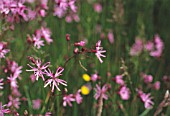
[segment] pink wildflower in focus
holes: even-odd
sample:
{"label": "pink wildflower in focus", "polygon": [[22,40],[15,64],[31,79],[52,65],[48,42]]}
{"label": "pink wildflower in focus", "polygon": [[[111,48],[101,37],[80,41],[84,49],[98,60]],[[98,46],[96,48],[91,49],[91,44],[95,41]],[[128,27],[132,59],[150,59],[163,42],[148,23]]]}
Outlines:
{"label": "pink wildflower in focus", "polygon": [[53,74],[50,70],[46,71],[46,75],[50,77],[50,79],[48,79],[45,83],[44,87],[47,87],[45,86],[50,85],[50,88],[52,85],[52,90],[50,91],[54,92],[54,87],[56,87],[59,92],[60,90],[58,86],[60,84],[65,85],[63,86],[67,86],[67,82],[61,79],[57,78],[58,77],[62,75],[61,73],[64,71],[64,68],[60,67],[57,68],[59,69],[57,69],[55,74]]}
{"label": "pink wildflower in focus", "polygon": [[114,36],[112,31],[109,31],[108,35],[108,39],[111,44],[115,43],[114,42]]}
{"label": "pink wildflower in focus", "polygon": [[101,41],[99,40],[96,44],[96,51],[95,55],[96,55],[100,62],[101,64],[103,62],[101,58],[102,57],[107,57],[101,53],[105,53],[106,51],[107,50],[103,50],[103,47],[101,47]]}
{"label": "pink wildflower in focus", "polygon": [[122,100],[128,100],[130,97],[130,92],[129,87],[128,89],[125,85],[121,87],[119,91],[119,94]]}
{"label": "pink wildflower in focus", "polygon": [[159,90],[160,88],[160,81],[156,81],[153,86],[155,90]]}
{"label": "pink wildflower in focus", "polygon": [[20,102],[18,101],[20,101],[19,98],[13,98],[11,95],[7,98],[9,98],[9,101],[7,105],[9,107],[13,106],[17,109],[19,109]]}
{"label": "pink wildflower in focus", "polygon": [[8,109],[4,109],[5,106],[8,106],[6,105],[2,105],[1,101],[0,104],[0,116],[4,116],[5,113],[10,113],[10,110]]}
{"label": "pink wildflower in focus", "polygon": [[94,9],[97,13],[101,13],[102,11],[102,5],[98,3],[95,3],[93,7],[94,7]]}
{"label": "pink wildflower in focus", "polygon": [[160,37],[158,36],[160,35],[155,35],[155,40],[154,38],[155,44],[155,50],[151,51],[150,54],[151,56],[156,57],[160,57],[162,54],[164,46],[164,44]]}
{"label": "pink wildflower in focus", "polygon": [[78,104],[82,103],[82,99],[83,99],[80,93],[81,92],[80,88],[75,95],[75,99],[77,103]]}
{"label": "pink wildflower in focus", "polygon": [[32,40],[33,39],[34,46],[38,48],[36,49],[40,49],[42,45],[43,47],[44,45],[44,41],[42,40],[41,39],[39,36],[31,35],[33,36]]}
{"label": "pink wildflower in focus", "polygon": [[107,97],[106,93],[108,89],[108,85],[107,84],[103,85],[102,89],[98,84],[96,84],[96,88],[94,89],[96,92],[96,94],[94,96],[96,100],[100,98],[101,97],[106,100],[108,99],[108,95]]}
{"label": "pink wildflower in focus", "polygon": [[5,58],[5,56],[10,50],[9,49],[5,49],[6,45],[4,44],[6,43],[0,42],[0,58]]}
{"label": "pink wildflower in focus", "polygon": [[125,83],[123,79],[123,76],[122,75],[118,75],[115,77],[115,81],[117,84],[124,85]]}
{"label": "pink wildflower in focus", "polygon": [[98,74],[92,74],[91,76],[91,80],[94,82],[98,80],[99,78]]}
{"label": "pink wildflower in focus", "polygon": [[144,106],[147,110],[148,109],[152,108],[152,105],[155,104],[151,101],[152,97],[150,97],[150,93],[147,94],[142,92],[141,90],[138,90],[138,94],[144,104]]}
{"label": "pink wildflower in focus", "polygon": [[3,80],[4,79],[0,79],[0,89],[3,89],[3,84],[4,86]]}
{"label": "pink wildflower in focus", "polygon": [[75,101],[75,99],[73,95],[74,94],[70,94],[68,95],[64,95],[63,100],[63,106],[66,107],[67,105],[68,104],[71,108],[72,106],[71,102]]}
{"label": "pink wildflower in focus", "polygon": [[150,83],[154,80],[153,79],[152,75],[148,75],[143,73],[142,76],[144,80],[145,83]]}
{"label": "pink wildflower in focus", "polygon": [[140,54],[142,52],[143,48],[143,43],[141,39],[136,39],[135,43],[133,45],[130,50],[130,55],[132,56],[136,56]]}
{"label": "pink wildflower in focus", "polygon": [[41,104],[41,100],[39,99],[35,99],[37,100],[32,100],[33,108],[33,109],[37,109],[36,110],[40,108]]}
{"label": "pink wildflower in focus", "polygon": [[46,68],[47,70],[48,66],[49,68],[50,62],[48,62],[43,65],[42,64],[41,60],[39,59],[35,61],[34,64],[35,66],[36,64],[36,67],[30,66],[32,65],[26,64],[32,69],[28,70],[25,71],[33,71],[37,81],[40,76],[43,80],[44,81],[45,80],[43,75],[46,73],[44,72]]}

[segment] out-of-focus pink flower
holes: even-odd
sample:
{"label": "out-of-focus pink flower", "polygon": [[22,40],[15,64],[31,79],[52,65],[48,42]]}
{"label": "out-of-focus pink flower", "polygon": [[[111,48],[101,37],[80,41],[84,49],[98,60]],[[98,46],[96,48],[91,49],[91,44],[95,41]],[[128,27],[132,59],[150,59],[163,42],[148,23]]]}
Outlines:
{"label": "out-of-focus pink flower", "polygon": [[82,41],[74,43],[74,46],[83,46],[81,47],[85,46],[86,42],[85,44],[85,41]]}
{"label": "out-of-focus pink flower", "polygon": [[98,84],[96,84],[96,88],[94,89],[96,93],[95,94],[94,96],[96,100],[100,98],[101,96],[103,100],[104,99],[107,100],[108,98],[107,94],[106,93],[108,89],[108,85],[107,84],[103,85],[102,89]]}
{"label": "out-of-focus pink flower", "polygon": [[71,107],[72,107],[72,103],[71,102],[75,101],[74,95],[72,94],[68,94],[70,95],[64,95],[63,100],[63,106],[66,107],[67,105],[67,104]]}
{"label": "out-of-focus pink flower", "polygon": [[130,50],[130,55],[132,56],[136,56],[140,54],[142,52],[143,48],[143,43],[141,39],[136,39],[135,43],[133,45]]}
{"label": "out-of-focus pink flower", "polygon": [[115,43],[114,42],[114,36],[112,31],[109,31],[108,35],[108,39],[111,44]]}
{"label": "out-of-focus pink flower", "polygon": [[25,71],[33,71],[37,81],[39,77],[42,77],[43,80],[45,80],[43,75],[46,73],[44,72],[46,68],[47,70],[48,66],[49,68],[50,62],[48,62],[43,65],[42,64],[41,60],[39,59],[35,61],[34,64],[35,66],[36,64],[36,67],[30,66],[32,65],[26,64],[32,69],[28,70]]}
{"label": "out-of-focus pink flower", "polygon": [[9,75],[11,76],[6,78],[10,81],[10,84],[11,88],[18,88],[17,82],[16,78],[17,80],[17,77],[12,75]]}
{"label": "out-of-focus pink flower", "polygon": [[159,90],[160,88],[160,81],[156,81],[153,86],[155,90]]}
{"label": "out-of-focus pink flower", "polygon": [[154,38],[155,46],[155,50],[151,51],[150,54],[151,56],[156,57],[160,57],[162,54],[164,48],[164,44],[160,37],[158,36],[160,35],[155,35],[155,40]]}
{"label": "out-of-focus pink flower", "polygon": [[104,63],[103,62],[101,58],[102,57],[107,57],[101,53],[105,53],[107,51],[102,49],[104,48],[102,47],[101,46],[101,41],[99,40],[96,44],[96,51],[95,55],[96,55],[100,62],[100,63]]}
{"label": "out-of-focus pink flower", "polygon": [[97,13],[101,13],[102,11],[102,5],[99,3],[95,3],[93,7],[94,7],[94,9]]}
{"label": "out-of-focus pink flower", "polygon": [[27,9],[28,13],[27,15],[29,19],[30,20],[31,20],[35,19],[37,14],[35,13],[37,12],[30,9]]}
{"label": "out-of-focus pink flower", "polygon": [[150,93],[147,94],[145,93],[142,92],[144,91],[138,90],[138,94],[144,104],[144,107],[147,109],[153,108],[152,107],[154,104],[152,100],[151,102],[152,97],[150,97]]}
{"label": "out-of-focus pink flower", "polygon": [[0,58],[5,58],[5,56],[10,50],[9,49],[5,49],[6,46],[4,42],[0,42]]}
{"label": "out-of-focus pink flower", "polygon": [[82,91],[80,89],[76,92],[75,97],[75,99],[77,103],[78,104],[82,103],[83,98],[82,97],[80,93]]}
{"label": "out-of-focus pink flower", "polygon": [[42,45],[43,47],[44,45],[44,41],[42,40],[41,39],[39,36],[31,35],[33,36],[32,40],[33,39],[34,46],[38,48],[36,49],[40,49]]}
{"label": "out-of-focus pink flower", "polygon": [[153,79],[152,75],[149,75],[142,73],[142,77],[143,77],[145,83],[150,83],[154,80]]}
{"label": "out-of-focus pink flower", "polygon": [[34,83],[36,79],[36,77],[33,73],[31,76],[30,74],[30,78],[32,82],[33,83]]}
{"label": "out-of-focus pink flower", "polygon": [[0,79],[0,89],[3,89],[3,84],[4,86],[3,80],[4,79]]}
{"label": "out-of-focus pink flower", "polygon": [[65,19],[67,23],[71,23],[72,21],[72,17],[69,15],[67,15]]}
{"label": "out-of-focus pink flower", "polygon": [[21,94],[18,89],[19,88],[12,88],[12,95],[15,97],[20,97],[21,95]]}
{"label": "out-of-focus pink flower", "polygon": [[46,75],[50,77],[50,79],[48,79],[45,83],[44,87],[47,87],[45,86],[50,85],[50,88],[52,85],[52,87],[51,91],[54,92],[54,87],[56,87],[58,91],[60,91],[59,86],[58,88],[59,84],[65,85],[63,86],[67,86],[67,82],[61,79],[57,78],[58,77],[62,75],[61,73],[64,71],[64,68],[60,67],[57,68],[59,69],[57,69],[55,74],[53,74],[50,70],[49,68],[48,71],[46,69]]}
{"label": "out-of-focus pink flower", "polygon": [[16,108],[17,109],[19,109],[20,102],[18,101],[20,101],[19,98],[13,98],[11,95],[7,98],[9,98],[9,101],[7,106],[10,107],[12,106]]}
{"label": "out-of-focus pink flower", "polygon": [[8,109],[4,109],[4,107],[8,106],[5,104],[6,105],[2,105],[1,101],[0,103],[0,116],[4,116],[4,114],[9,113],[10,113],[10,110]]}
{"label": "out-of-focus pink flower", "polygon": [[75,6],[75,4],[76,0],[70,0],[68,4],[70,7],[70,8],[73,12],[77,12],[77,6]]}
{"label": "out-of-focus pink flower", "polygon": [[40,108],[41,104],[41,99],[35,99],[37,100],[32,100],[33,108],[33,109],[37,109],[36,110]]}
{"label": "out-of-focus pink flower", "polygon": [[99,78],[98,74],[92,74],[91,76],[91,80],[94,82],[98,80]]}
{"label": "out-of-focus pink flower", "polygon": [[123,76],[121,75],[116,75],[115,79],[114,79],[116,83],[121,85],[125,85],[125,83],[123,79]]}
{"label": "out-of-focus pink flower", "polygon": [[47,112],[46,111],[45,116],[51,116],[53,114],[51,112]]}
{"label": "out-of-focus pink flower", "polygon": [[46,11],[43,9],[42,8],[39,12],[39,13],[41,17],[45,17],[46,15]]}
{"label": "out-of-focus pink flower", "polygon": [[152,51],[154,47],[154,43],[150,41],[148,41],[145,45],[145,49],[148,51]]}
{"label": "out-of-focus pink flower", "polygon": [[52,15],[57,16],[60,18],[61,18],[65,15],[66,11],[61,8],[56,6],[54,9],[54,14]]}
{"label": "out-of-focus pink flower", "polygon": [[119,91],[119,94],[122,100],[128,100],[130,97],[130,92],[129,88],[125,87],[127,86],[125,85],[121,87]]}
{"label": "out-of-focus pink flower", "polygon": [[45,39],[48,44],[49,44],[54,41],[53,40],[51,37],[51,32],[49,28],[41,27],[41,36]]}

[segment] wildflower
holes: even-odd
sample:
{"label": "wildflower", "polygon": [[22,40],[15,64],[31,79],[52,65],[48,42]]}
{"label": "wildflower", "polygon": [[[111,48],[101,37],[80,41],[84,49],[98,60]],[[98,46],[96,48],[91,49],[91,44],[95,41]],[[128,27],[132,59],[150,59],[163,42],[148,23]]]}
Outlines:
{"label": "wildflower", "polygon": [[117,84],[124,85],[125,83],[123,79],[123,76],[122,75],[118,75],[115,77],[115,81]]}
{"label": "wildflower", "polygon": [[155,90],[159,90],[160,88],[160,81],[156,81],[153,86]]}
{"label": "wildflower", "polygon": [[150,93],[147,94],[142,92],[141,90],[138,90],[138,94],[144,104],[144,106],[147,110],[148,109],[152,108],[152,105],[155,104],[151,101],[152,97],[150,97]]}
{"label": "wildflower", "polygon": [[98,74],[92,74],[91,76],[91,80],[94,82],[98,80],[99,78]]}
{"label": "wildflower", "polygon": [[5,56],[10,50],[9,49],[5,49],[6,45],[4,44],[6,43],[0,42],[0,58],[5,58]]}
{"label": "wildflower", "polygon": [[102,88],[97,84],[96,83],[96,88],[94,89],[96,92],[96,94],[94,96],[96,100],[100,98],[98,97],[101,97],[106,100],[108,99],[108,95],[107,97],[106,93],[108,89],[108,87],[105,83],[105,86],[104,84]]}
{"label": "wildflower", "polygon": [[68,4],[70,7],[70,8],[73,12],[77,12],[77,7],[75,5],[76,0],[70,0]]}
{"label": "wildflower", "polygon": [[67,82],[61,79],[57,78],[58,77],[62,75],[61,73],[64,71],[64,68],[60,67],[57,68],[59,69],[57,69],[55,74],[53,74],[50,70],[46,71],[46,75],[50,77],[50,79],[48,79],[45,83],[44,87],[47,87],[45,86],[50,85],[50,88],[52,84],[52,90],[50,91],[54,92],[54,87],[56,87],[59,92],[60,90],[58,86],[60,84],[65,85],[63,86],[67,86]]}
{"label": "wildflower", "polygon": [[42,39],[38,36],[33,35],[33,41],[35,48],[36,46],[38,50],[39,48],[40,50],[41,46],[44,46],[44,42],[45,41],[41,40]]}
{"label": "wildflower", "polygon": [[33,74],[29,76],[31,77],[30,78],[33,84],[35,82],[36,78],[34,74]]}
{"label": "wildflower", "polygon": [[2,105],[1,101],[0,103],[0,116],[4,116],[4,113],[10,113],[10,110],[9,109],[5,109],[3,108],[7,105]]}
{"label": "wildflower", "polygon": [[17,77],[13,75],[9,75],[11,76],[6,78],[10,81],[10,84],[11,88],[18,88],[17,81],[17,79],[16,81]]}
{"label": "wildflower", "polygon": [[36,60],[35,62],[33,62],[36,66],[37,67],[30,66],[32,65],[26,64],[32,69],[28,70],[25,71],[33,71],[36,78],[37,81],[39,77],[42,77],[43,81],[45,80],[43,75],[45,74],[44,70],[49,67],[50,63],[51,62],[48,62],[43,65],[42,64],[41,60],[40,59]]}
{"label": "wildflower", "polygon": [[39,99],[35,99],[37,100],[32,100],[33,105],[33,109],[37,109],[36,110],[40,108],[41,104],[41,100]]}
{"label": "wildflower", "polygon": [[91,85],[89,83],[87,84],[82,86],[81,89],[81,93],[84,95],[88,95],[89,94],[91,89]]}
{"label": "wildflower", "polygon": [[120,94],[121,99],[126,100],[128,100],[130,97],[130,92],[129,87],[128,89],[125,85],[121,87],[119,91],[119,96]]}
{"label": "wildflower", "polygon": [[115,43],[114,42],[114,36],[112,31],[109,31],[108,35],[108,39],[111,44]]}
{"label": "wildflower", "polygon": [[51,36],[51,32],[49,28],[41,27],[41,34],[43,35],[41,35],[47,42],[49,44],[54,41],[52,39]]}
{"label": "wildflower", "polygon": [[152,51],[154,47],[154,46],[153,42],[149,41],[145,44],[145,49],[148,51]]}
{"label": "wildflower", "polygon": [[3,80],[4,79],[0,79],[0,89],[3,89],[3,84],[4,86]]}
{"label": "wildflower", "polygon": [[82,76],[84,80],[88,82],[89,80],[90,82],[90,76],[87,74],[83,74],[83,76]]}
{"label": "wildflower", "polygon": [[78,104],[82,103],[82,99],[83,99],[81,95],[80,94],[81,90],[80,89],[76,92],[75,97],[75,99],[77,103]]}
{"label": "wildflower", "polygon": [[143,48],[143,43],[141,39],[136,39],[134,44],[133,45],[130,50],[130,55],[132,56],[136,56],[140,54],[142,52]]}
{"label": "wildflower", "polygon": [[74,94],[70,94],[68,95],[64,95],[63,100],[63,106],[66,107],[67,105],[68,104],[71,108],[72,106],[71,102],[75,101],[75,99],[73,95]]}
{"label": "wildflower", "polygon": [[155,35],[155,40],[154,38],[155,44],[155,50],[151,51],[150,54],[151,56],[156,57],[160,57],[162,54],[164,46],[164,44],[160,37],[158,36],[160,35]]}
{"label": "wildflower", "polygon": [[148,75],[143,73],[142,76],[144,80],[145,83],[151,83],[153,79],[152,75]]}
{"label": "wildflower", "polygon": [[19,98],[13,98],[11,95],[7,98],[9,98],[9,101],[7,105],[9,107],[13,106],[18,109],[19,109],[20,101],[19,103]]}
{"label": "wildflower", "polygon": [[101,53],[105,53],[106,51],[107,50],[103,50],[103,47],[101,47],[101,41],[99,40],[96,44],[96,51],[95,55],[96,55],[100,62],[101,64],[103,62],[101,58],[102,57],[107,57]]}
{"label": "wildflower", "polygon": [[102,5],[98,3],[95,3],[94,5],[94,9],[97,13],[101,13],[102,11]]}
{"label": "wildflower", "polygon": [[81,41],[73,44],[75,45],[73,46],[83,46],[81,47],[85,46],[86,42],[85,44],[85,41]]}
{"label": "wildflower", "polygon": [[47,112],[46,111],[45,116],[51,116],[53,114],[51,112]]}

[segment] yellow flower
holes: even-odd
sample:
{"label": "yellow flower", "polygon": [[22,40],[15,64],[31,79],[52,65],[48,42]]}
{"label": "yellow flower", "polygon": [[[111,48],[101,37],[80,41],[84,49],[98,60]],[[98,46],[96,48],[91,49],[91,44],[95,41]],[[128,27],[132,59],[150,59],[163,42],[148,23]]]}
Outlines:
{"label": "yellow flower", "polygon": [[83,74],[82,77],[84,80],[88,82],[89,80],[90,82],[90,76],[87,74]]}
{"label": "yellow flower", "polygon": [[84,95],[88,95],[90,93],[90,89],[85,85],[84,84],[81,88],[81,93]]}

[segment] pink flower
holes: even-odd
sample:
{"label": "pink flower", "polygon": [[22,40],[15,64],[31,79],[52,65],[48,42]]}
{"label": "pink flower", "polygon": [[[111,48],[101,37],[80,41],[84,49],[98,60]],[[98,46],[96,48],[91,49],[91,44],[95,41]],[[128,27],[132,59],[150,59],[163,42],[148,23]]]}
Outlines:
{"label": "pink flower", "polygon": [[48,68],[48,71],[46,71],[46,75],[50,77],[50,79],[48,79],[45,83],[44,87],[47,87],[45,86],[50,85],[50,88],[52,84],[52,90],[50,91],[54,92],[54,87],[56,87],[59,92],[60,90],[58,86],[60,84],[65,85],[63,86],[67,86],[67,82],[61,79],[57,78],[58,77],[62,75],[61,73],[64,71],[64,68],[60,67],[57,68],[59,69],[57,69],[55,74],[53,74]]}
{"label": "pink flower", "polygon": [[48,44],[49,44],[54,41],[52,39],[51,36],[51,32],[49,28],[41,27],[41,36],[45,39]]}
{"label": "pink flower", "polygon": [[72,106],[71,102],[75,101],[75,99],[73,95],[74,94],[70,94],[68,95],[64,95],[63,100],[63,106],[66,107],[67,105],[68,104],[71,108]]}
{"label": "pink flower", "polygon": [[144,80],[145,83],[151,83],[153,79],[152,75],[148,75],[143,73],[142,76]]}
{"label": "pink flower", "polygon": [[102,11],[102,5],[98,3],[95,3],[94,5],[94,9],[97,13],[101,13]]}
{"label": "pink flower", "polygon": [[61,18],[65,15],[66,11],[61,8],[56,6],[54,9],[54,14],[52,15],[57,16],[60,18]]}
{"label": "pink flower", "polygon": [[33,83],[34,83],[36,79],[36,77],[33,73],[31,76],[30,74],[30,78],[32,82]]}
{"label": "pink flower", "polygon": [[4,44],[6,43],[0,42],[0,58],[5,58],[5,56],[10,50],[9,49],[5,49],[6,45]]}
{"label": "pink flower", "polygon": [[144,93],[140,90],[138,90],[138,94],[144,104],[145,108],[148,109],[152,108],[152,105],[155,104],[151,101],[152,97],[150,97],[150,93],[146,94]]}
{"label": "pink flower", "polygon": [[156,81],[153,86],[155,90],[159,90],[160,88],[160,81]]}
{"label": "pink flower", "polygon": [[154,47],[154,46],[153,42],[149,41],[145,44],[145,49],[148,51],[152,51]]}
{"label": "pink flower", "polygon": [[31,35],[33,36],[32,40],[33,39],[34,46],[38,48],[36,49],[40,49],[42,45],[43,47],[44,45],[44,41],[42,40],[41,39],[39,36]]}
{"label": "pink flower", "polygon": [[98,84],[96,84],[96,88],[94,89],[96,92],[96,94],[94,96],[96,100],[100,98],[101,97],[106,100],[108,99],[108,95],[107,97],[106,93],[108,89],[108,85],[107,84],[103,85],[102,89]]}
{"label": "pink flower", "polygon": [[130,55],[132,56],[136,56],[140,54],[142,52],[143,48],[143,43],[141,39],[136,39],[134,44],[133,45],[130,50]]}
{"label": "pink flower", "polygon": [[115,77],[115,81],[117,84],[124,85],[125,85],[125,83],[123,79],[123,76],[122,75],[118,75]]}
{"label": "pink flower", "polygon": [[91,76],[91,80],[94,82],[98,80],[99,78],[98,74],[92,74]]}
{"label": "pink flower", "polygon": [[81,47],[85,46],[86,42],[85,44],[85,41],[82,41],[74,43],[74,46],[83,46]]}
{"label": "pink flower", "polygon": [[3,80],[4,79],[0,79],[0,89],[3,89],[3,84],[4,86]]}
{"label": "pink flower", "polygon": [[46,111],[45,116],[51,116],[53,114],[51,112],[47,112]]}
{"label": "pink flower", "polygon": [[164,44],[160,37],[158,36],[160,35],[155,35],[155,40],[154,38],[155,44],[155,50],[151,51],[150,54],[151,56],[156,57],[160,57],[162,54],[164,46]]}
{"label": "pink flower", "polygon": [[125,87],[127,86],[125,85],[121,87],[119,91],[119,94],[122,100],[128,100],[130,97],[130,92],[129,88]]}
{"label": "pink flower", "polygon": [[35,99],[37,100],[32,100],[33,105],[33,109],[37,109],[36,110],[40,108],[41,104],[41,100],[39,99]]}
{"label": "pink flower", "polygon": [[81,92],[80,88],[75,95],[75,99],[77,103],[78,104],[82,103],[82,99],[83,99],[80,93]]}
{"label": "pink flower", "polygon": [[4,113],[10,113],[10,110],[9,109],[5,109],[3,108],[7,105],[2,105],[1,101],[0,103],[0,116],[4,116]]}
{"label": "pink flower", "polygon": [[28,70],[25,71],[33,71],[37,81],[39,77],[42,77],[43,81],[45,80],[43,75],[46,73],[44,72],[46,68],[47,70],[48,66],[49,68],[50,62],[48,62],[43,65],[42,64],[41,60],[39,59],[35,61],[34,64],[35,66],[36,64],[36,67],[30,66],[32,65],[26,64],[32,69]]}
{"label": "pink flower", "polygon": [[20,97],[21,95],[21,94],[18,89],[19,88],[12,88],[12,93],[13,97]]}
{"label": "pink flower", "polygon": [[115,43],[114,42],[114,36],[112,31],[109,31],[108,35],[108,39],[111,44]]}
{"label": "pink flower", "polygon": [[75,4],[76,0],[70,0],[68,4],[70,7],[70,8],[73,12],[77,12],[77,6],[75,6]]}
{"label": "pink flower", "polygon": [[9,107],[13,106],[17,109],[19,109],[20,102],[18,101],[20,101],[19,98],[13,98],[11,95],[7,98],[9,98],[9,101],[7,106]]}
{"label": "pink flower", "polygon": [[106,51],[107,50],[103,50],[103,47],[101,47],[101,41],[99,40],[96,44],[96,51],[95,55],[96,55],[100,62],[101,64],[103,62],[101,58],[102,57],[107,57],[101,53],[105,53]]}
{"label": "pink flower", "polygon": [[16,81],[17,77],[13,75],[9,75],[11,76],[6,78],[10,81],[10,84],[11,88],[18,88],[17,81],[17,79]]}

